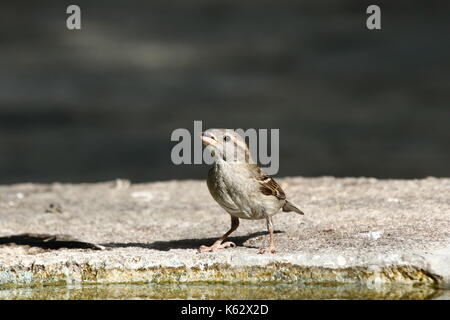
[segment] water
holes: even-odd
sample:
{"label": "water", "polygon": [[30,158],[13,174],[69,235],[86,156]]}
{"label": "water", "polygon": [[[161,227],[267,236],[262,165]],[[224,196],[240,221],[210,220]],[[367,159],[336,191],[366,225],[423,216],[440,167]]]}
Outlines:
{"label": "water", "polygon": [[450,299],[450,292],[426,287],[404,287],[398,286],[377,290],[351,285],[332,286],[322,285],[302,285],[296,284],[284,285],[280,284],[274,285],[237,285],[215,284],[106,284],[102,285],[74,285],[23,287],[5,287],[0,289],[0,299],[17,299],[36,300],[40,299],[73,300],[98,299],[227,299],[281,299],[285,300],[308,299],[431,299]]}

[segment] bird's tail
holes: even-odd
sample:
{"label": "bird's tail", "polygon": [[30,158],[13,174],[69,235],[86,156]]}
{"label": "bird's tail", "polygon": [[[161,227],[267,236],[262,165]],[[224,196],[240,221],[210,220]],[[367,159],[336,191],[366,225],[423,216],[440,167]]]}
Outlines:
{"label": "bird's tail", "polygon": [[293,211],[299,214],[304,215],[304,212],[297,208],[297,206],[290,202],[286,200],[286,202],[282,208],[283,211],[285,212],[289,212]]}

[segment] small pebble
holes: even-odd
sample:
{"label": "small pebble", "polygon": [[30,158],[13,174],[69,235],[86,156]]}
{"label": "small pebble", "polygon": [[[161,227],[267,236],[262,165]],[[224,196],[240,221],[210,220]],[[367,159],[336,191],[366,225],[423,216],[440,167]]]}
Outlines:
{"label": "small pebble", "polygon": [[62,213],[63,211],[62,206],[58,203],[50,203],[46,209],[45,212],[48,213]]}

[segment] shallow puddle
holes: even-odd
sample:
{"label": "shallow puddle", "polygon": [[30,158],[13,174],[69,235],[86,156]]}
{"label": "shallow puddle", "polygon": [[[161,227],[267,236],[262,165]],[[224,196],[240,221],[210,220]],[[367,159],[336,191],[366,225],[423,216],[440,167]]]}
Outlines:
{"label": "shallow puddle", "polygon": [[362,287],[352,286],[295,285],[250,285],[186,284],[179,285],[173,284],[106,284],[104,285],[87,285],[20,287],[0,287],[0,299],[55,299],[59,300],[86,299],[361,299],[450,299],[450,292],[429,288],[393,287],[376,290]]}

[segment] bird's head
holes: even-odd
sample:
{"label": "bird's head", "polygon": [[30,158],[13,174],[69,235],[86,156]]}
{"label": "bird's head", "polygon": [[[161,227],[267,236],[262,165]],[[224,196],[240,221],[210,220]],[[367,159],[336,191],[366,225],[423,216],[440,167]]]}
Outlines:
{"label": "bird's head", "polygon": [[221,159],[227,162],[249,163],[253,163],[252,157],[244,139],[232,129],[209,129],[204,131],[201,136],[203,144],[209,148],[214,159]]}

